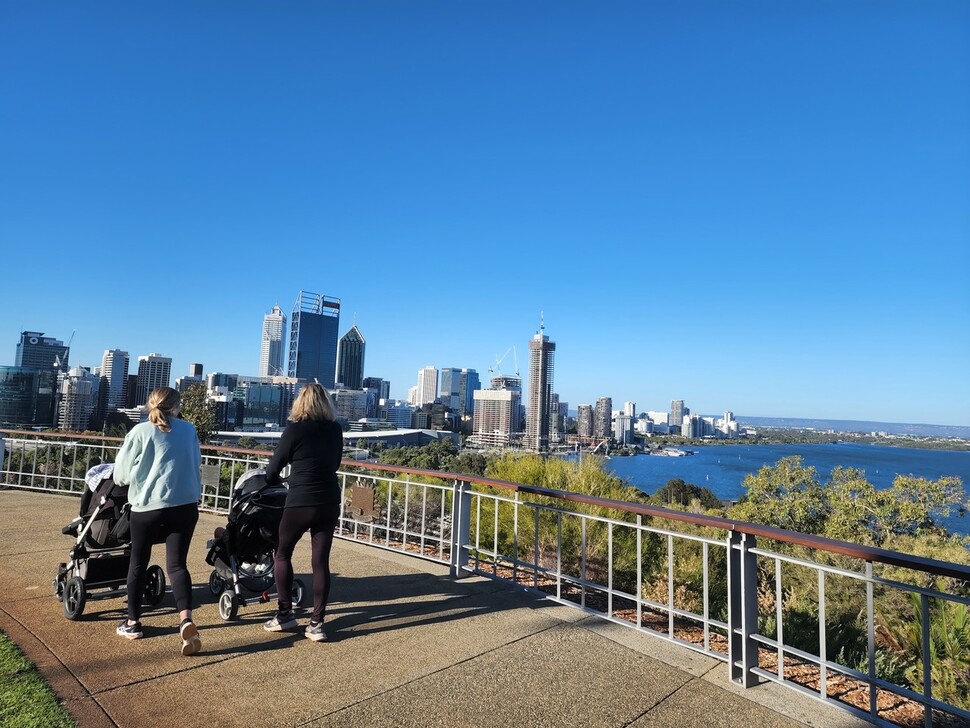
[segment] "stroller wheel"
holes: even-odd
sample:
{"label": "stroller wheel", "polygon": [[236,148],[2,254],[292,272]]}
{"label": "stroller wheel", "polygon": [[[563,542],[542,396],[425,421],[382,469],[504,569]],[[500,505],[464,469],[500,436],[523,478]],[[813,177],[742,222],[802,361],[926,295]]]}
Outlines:
{"label": "stroller wheel", "polygon": [[69,620],[75,620],[79,618],[83,612],[86,601],[86,589],[83,580],[77,576],[73,576],[64,587],[63,604],[65,615]]}
{"label": "stroller wheel", "polygon": [[291,592],[291,600],[293,607],[297,607],[301,605],[305,591],[305,587],[301,579],[294,579]]}
{"label": "stroller wheel", "polygon": [[65,563],[60,563],[57,574],[52,584],[55,594],[56,601],[63,603],[67,570]]}
{"label": "stroller wheel", "polygon": [[148,568],[146,575],[146,584],[143,596],[143,602],[149,606],[157,606],[162,600],[164,596],[166,586],[166,582],[164,572],[160,566],[153,565]]}
{"label": "stroller wheel", "polygon": [[209,589],[213,596],[219,596],[226,587],[228,585],[219,576],[217,571],[213,570],[210,575],[208,585],[209,583]]}
{"label": "stroller wheel", "polygon": [[224,620],[228,621],[236,618],[238,611],[238,599],[235,593],[231,590],[226,590],[220,595],[218,604],[220,617]]}

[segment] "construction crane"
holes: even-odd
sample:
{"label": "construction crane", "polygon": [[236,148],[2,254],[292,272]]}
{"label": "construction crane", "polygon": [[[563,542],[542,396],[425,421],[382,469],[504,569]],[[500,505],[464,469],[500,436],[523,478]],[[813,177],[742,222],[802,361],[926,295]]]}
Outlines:
{"label": "construction crane", "polygon": [[494,366],[489,368],[489,373],[500,372],[500,366],[509,353],[513,353],[513,355],[515,366],[515,376],[519,377],[519,371],[517,361],[517,354],[514,346],[511,346],[501,357],[497,357]]}

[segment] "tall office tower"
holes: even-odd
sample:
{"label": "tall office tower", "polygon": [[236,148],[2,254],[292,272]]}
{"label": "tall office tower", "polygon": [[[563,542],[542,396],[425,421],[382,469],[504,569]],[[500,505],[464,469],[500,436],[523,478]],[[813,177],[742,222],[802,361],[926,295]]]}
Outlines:
{"label": "tall office tower", "polygon": [[340,339],[337,363],[337,382],[342,384],[345,388],[357,390],[362,388],[366,342],[355,323]]}
{"label": "tall office tower", "polygon": [[264,317],[263,321],[259,376],[263,377],[270,376],[283,376],[284,339],[286,323],[286,317],[281,308],[276,304]]}
{"label": "tall office tower", "polygon": [[440,402],[446,407],[454,411],[458,411],[459,403],[460,369],[448,367],[443,367],[440,373],[439,396]]}
{"label": "tall office tower", "polygon": [[150,392],[159,387],[169,386],[172,360],[170,357],[164,357],[156,353],[138,357],[136,407],[147,403]]}
{"label": "tall office tower", "polygon": [[370,391],[374,391],[377,400],[385,400],[389,399],[389,392],[390,382],[378,377],[365,377],[362,382],[362,388]]}
{"label": "tall office tower", "polygon": [[486,390],[475,390],[473,394],[474,399],[473,430],[472,441],[481,446],[494,447],[508,447],[511,443],[513,434],[520,432],[521,427],[520,416],[520,392],[516,389],[490,389]]}
{"label": "tall office tower", "polygon": [[581,404],[578,406],[577,419],[577,435],[581,437],[592,437],[593,431],[593,406],[586,404]]}
{"label": "tall office tower", "polygon": [[291,316],[289,349],[288,376],[316,381],[329,390],[333,390],[335,382],[340,303],[339,299],[301,291],[296,302]]}
{"label": "tall office tower", "polygon": [[602,397],[597,400],[594,411],[593,418],[593,436],[597,438],[609,438],[612,433],[612,399],[609,397]]}
{"label": "tall office tower", "polygon": [[462,369],[459,379],[459,399],[460,407],[459,416],[466,417],[473,415],[474,409],[474,391],[481,389],[481,383],[480,378],[476,370],[472,369]]}
{"label": "tall office tower", "polygon": [[23,331],[16,348],[15,367],[30,367],[42,370],[68,371],[69,348],[60,341],[51,337],[47,337],[41,332]]}
{"label": "tall office tower", "polygon": [[616,442],[621,445],[633,444],[633,418],[621,410],[617,415],[613,424],[613,437]]}
{"label": "tall office tower", "polygon": [[59,386],[59,397],[57,421],[57,427],[64,430],[75,431],[84,431],[91,427],[92,418],[96,413],[99,394],[100,378],[93,375],[88,371],[79,367],[75,367],[62,377]]}
{"label": "tall office tower", "polygon": [[108,383],[107,405],[109,409],[126,408],[127,394],[127,387],[129,363],[129,354],[125,351],[116,349],[104,351],[100,374],[107,379]]}
{"label": "tall office tower", "polygon": [[420,406],[424,404],[433,404],[437,398],[438,388],[438,369],[430,365],[418,371],[417,389],[415,395],[415,400],[413,404]]}
{"label": "tall office tower", "polygon": [[539,332],[530,340],[529,400],[526,416],[526,436],[524,444],[525,448],[540,452],[547,451],[549,446],[549,428],[553,387],[555,344],[543,333],[545,324],[541,324]]}
{"label": "tall office tower", "polygon": [[203,364],[199,363],[191,363],[189,366],[189,376],[201,380],[203,376]]}
{"label": "tall office tower", "polygon": [[689,412],[684,406],[684,400],[672,400],[671,405],[670,414],[668,424],[670,428],[671,434],[680,434],[684,415]]}
{"label": "tall office tower", "polygon": [[632,418],[636,418],[636,403],[628,401],[624,403],[622,413]]}
{"label": "tall office tower", "polygon": [[0,366],[0,425],[15,428],[41,426],[50,427],[54,421],[54,390],[56,386],[56,375],[53,370],[14,366]]}

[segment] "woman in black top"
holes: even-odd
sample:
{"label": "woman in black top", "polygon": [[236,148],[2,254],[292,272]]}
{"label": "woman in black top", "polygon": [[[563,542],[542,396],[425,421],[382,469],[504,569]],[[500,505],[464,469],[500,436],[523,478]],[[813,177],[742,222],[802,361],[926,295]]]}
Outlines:
{"label": "woman in black top", "polygon": [[306,637],[315,641],[326,640],[323,623],[331,582],[329,559],[335,530],[341,511],[341,494],[336,473],[340,464],[343,448],[342,427],[336,422],[332,398],[323,386],[313,383],[303,386],[292,407],[288,424],[266,468],[266,480],[269,485],[278,485],[282,468],[289,464],[288,491],[279,530],[279,540],[275,555],[275,579],[278,596],[278,613],[263,626],[268,631],[283,631],[298,626],[292,611],[291,593],[293,578],[291,558],[296,544],[309,529],[311,537],[314,605]]}

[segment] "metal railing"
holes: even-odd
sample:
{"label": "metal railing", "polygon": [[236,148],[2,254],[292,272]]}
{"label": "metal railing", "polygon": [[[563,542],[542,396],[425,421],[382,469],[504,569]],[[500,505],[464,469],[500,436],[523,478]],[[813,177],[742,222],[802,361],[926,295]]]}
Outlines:
{"label": "metal railing", "polygon": [[[748,688],[762,680],[775,681],[831,703],[880,725],[970,725],[970,699],[964,663],[953,663],[951,648],[970,647],[970,567],[755,524],[489,479],[346,460],[339,471],[344,504],[337,536],[449,565],[456,577],[473,574],[497,579],[726,662],[730,679]],[[0,479],[8,487],[63,493],[81,493],[87,468],[113,460],[121,441],[104,437],[1,431],[5,451]],[[268,452],[204,446],[202,508],[225,513],[235,481],[245,470],[265,464]]]}

